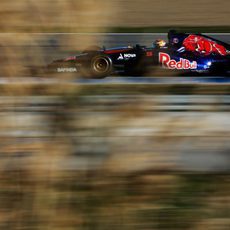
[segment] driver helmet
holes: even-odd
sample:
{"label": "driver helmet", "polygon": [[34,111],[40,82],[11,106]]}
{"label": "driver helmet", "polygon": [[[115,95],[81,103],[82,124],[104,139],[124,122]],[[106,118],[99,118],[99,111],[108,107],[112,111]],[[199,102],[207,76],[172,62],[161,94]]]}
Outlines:
{"label": "driver helmet", "polygon": [[166,41],[162,39],[157,39],[155,42],[155,46],[161,48],[161,47],[165,47],[166,45]]}

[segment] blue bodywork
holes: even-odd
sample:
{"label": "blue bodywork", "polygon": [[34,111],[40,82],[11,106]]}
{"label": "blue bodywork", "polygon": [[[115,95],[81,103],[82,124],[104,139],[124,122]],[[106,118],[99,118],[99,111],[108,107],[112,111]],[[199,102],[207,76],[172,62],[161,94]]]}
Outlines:
{"label": "blue bodywork", "polygon": [[218,67],[219,71],[223,70],[228,71],[230,71],[230,45],[226,43],[210,37],[202,34],[193,34],[196,35],[201,36],[208,40],[212,41],[225,47],[228,51],[228,55],[224,56],[213,53],[207,56],[191,52],[192,51],[186,51],[183,47],[183,41],[191,34],[187,33],[178,33],[174,31],[169,31],[168,36],[169,43],[168,44],[168,52],[171,57],[172,58],[178,61],[182,58],[188,59],[188,60],[197,62],[197,69],[194,71],[201,72],[209,72],[215,69],[214,68],[214,67]]}

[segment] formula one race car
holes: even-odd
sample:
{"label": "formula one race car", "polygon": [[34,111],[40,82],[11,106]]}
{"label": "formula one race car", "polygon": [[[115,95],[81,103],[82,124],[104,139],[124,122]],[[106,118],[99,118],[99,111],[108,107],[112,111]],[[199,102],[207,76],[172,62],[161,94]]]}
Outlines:
{"label": "formula one race car", "polygon": [[161,40],[157,40],[154,42],[152,47],[148,47],[139,45],[123,47],[120,47],[109,49],[97,47],[91,47],[83,51],[81,54],[52,62],[48,67],[48,68],[58,72],[80,72],[82,76],[92,78],[103,78],[110,75],[117,70],[122,70],[129,75],[144,75],[150,66],[159,66],[164,69],[181,71],[184,72],[192,72],[214,74],[226,74],[230,69],[230,45],[205,35],[201,34],[178,33],[175,31],[169,31],[168,36],[168,42]]}

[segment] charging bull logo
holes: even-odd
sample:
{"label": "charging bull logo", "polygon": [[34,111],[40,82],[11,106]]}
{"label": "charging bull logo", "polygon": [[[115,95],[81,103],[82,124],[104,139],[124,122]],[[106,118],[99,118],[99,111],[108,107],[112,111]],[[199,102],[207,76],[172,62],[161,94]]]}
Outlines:
{"label": "charging bull logo", "polygon": [[161,63],[164,68],[173,69],[184,70],[193,69],[197,69],[197,63],[196,61],[190,62],[189,60],[181,58],[180,59],[178,62],[170,57],[167,53],[164,53],[160,52],[159,55],[159,63]]}

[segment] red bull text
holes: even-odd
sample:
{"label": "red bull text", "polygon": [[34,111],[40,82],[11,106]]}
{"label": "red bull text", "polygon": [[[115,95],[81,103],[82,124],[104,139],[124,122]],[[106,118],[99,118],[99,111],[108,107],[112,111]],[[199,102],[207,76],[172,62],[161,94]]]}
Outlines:
{"label": "red bull text", "polygon": [[159,55],[159,63],[161,63],[164,68],[173,69],[184,70],[193,69],[197,69],[197,62],[195,61],[192,62],[186,59],[180,58],[179,62],[171,58],[167,53],[164,53],[160,52]]}

